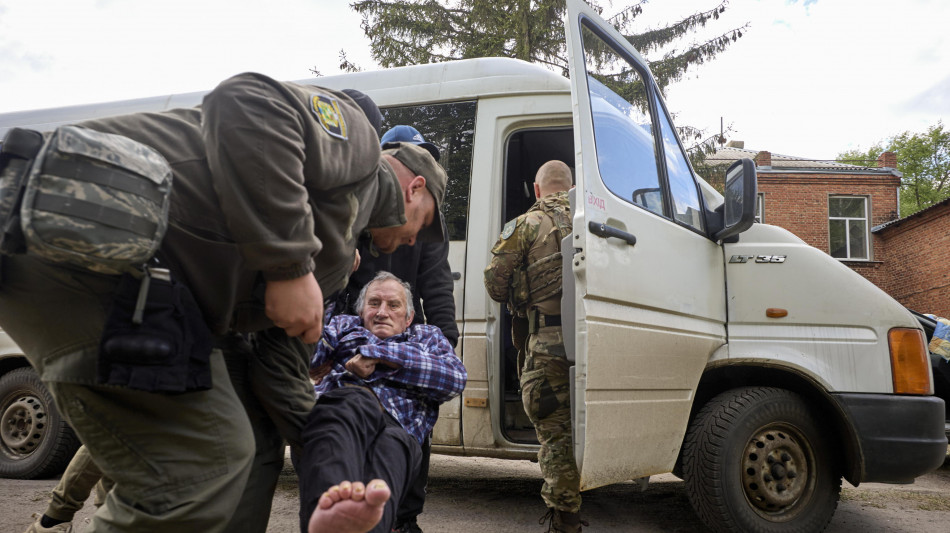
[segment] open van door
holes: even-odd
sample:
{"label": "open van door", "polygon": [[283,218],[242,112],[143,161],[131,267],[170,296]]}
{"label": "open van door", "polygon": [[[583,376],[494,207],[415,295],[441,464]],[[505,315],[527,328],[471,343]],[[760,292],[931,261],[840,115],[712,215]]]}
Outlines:
{"label": "open van door", "polygon": [[568,0],[566,28],[572,88],[576,173],[572,270],[576,319],[574,350],[574,448],[583,490],[672,470],[683,440],[697,384],[710,355],[725,343],[725,307],[723,254],[719,245],[711,238],[706,203],[646,62],[624,37],[580,0]]}

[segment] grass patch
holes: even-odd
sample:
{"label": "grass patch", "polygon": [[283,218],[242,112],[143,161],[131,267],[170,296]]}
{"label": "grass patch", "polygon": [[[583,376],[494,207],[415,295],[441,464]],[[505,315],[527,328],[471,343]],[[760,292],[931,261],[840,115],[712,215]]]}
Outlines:
{"label": "grass patch", "polygon": [[850,489],[842,489],[840,501],[849,501],[861,504],[863,506],[885,509],[890,498],[880,493],[861,491]]}
{"label": "grass patch", "polygon": [[888,508],[889,504],[926,511],[950,511],[950,500],[943,494],[939,494],[923,492],[899,491],[866,491],[858,489],[842,488],[841,500],[855,502],[865,506],[883,509]]}

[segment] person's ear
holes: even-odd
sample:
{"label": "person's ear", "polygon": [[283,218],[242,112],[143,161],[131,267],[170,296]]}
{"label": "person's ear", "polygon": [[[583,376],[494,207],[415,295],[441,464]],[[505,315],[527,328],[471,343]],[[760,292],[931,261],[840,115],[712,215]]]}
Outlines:
{"label": "person's ear", "polygon": [[409,182],[405,192],[405,199],[407,203],[413,202],[415,197],[417,198],[418,193],[425,189],[426,181],[423,176],[416,176]]}
{"label": "person's ear", "polygon": [[409,313],[408,322],[406,323],[411,324],[414,318],[414,308],[411,308]]}
{"label": "person's ear", "polygon": [[533,184],[535,193],[537,199],[541,199],[541,193],[539,184],[536,182]]}

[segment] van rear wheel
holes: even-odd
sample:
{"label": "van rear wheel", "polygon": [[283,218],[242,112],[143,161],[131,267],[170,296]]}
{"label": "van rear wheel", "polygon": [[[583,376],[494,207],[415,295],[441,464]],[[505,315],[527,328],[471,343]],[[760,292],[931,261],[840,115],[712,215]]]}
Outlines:
{"label": "van rear wheel", "polygon": [[782,389],[763,387],[732,389],[715,397],[700,410],[689,427],[683,449],[683,474],[689,500],[699,516],[711,529],[723,532],[729,531],[807,533],[823,530],[830,521],[840,496],[841,476],[828,440],[805,401],[797,394]]}

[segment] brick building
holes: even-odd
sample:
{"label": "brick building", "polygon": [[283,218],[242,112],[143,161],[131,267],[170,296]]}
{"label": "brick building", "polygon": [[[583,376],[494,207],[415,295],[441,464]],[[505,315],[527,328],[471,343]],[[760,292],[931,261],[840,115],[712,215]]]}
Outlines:
{"label": "brick building", "polygon": [[887,250],[886,272],[887,284],[886,291],[906,306],[915,310],[950,318],[950,198],[907,217],[872,228],[875,239],[881,241]]}
{"label": "brick building", "polygon": [[712,167],[724,166],[742,158],[755,160],[758,179],[757,220],[785,228],[809,244],[832,255],[912,309],[950,317],[950,215],[950,199],[904,219],[899,219],[899,192],[901,173],[896,170],[896,155],[888,151],[881,155],[875,166],[864,167],[829,161],[818,161],[744,149],[743,143],[733,141],[708,158],[706,164]]}

